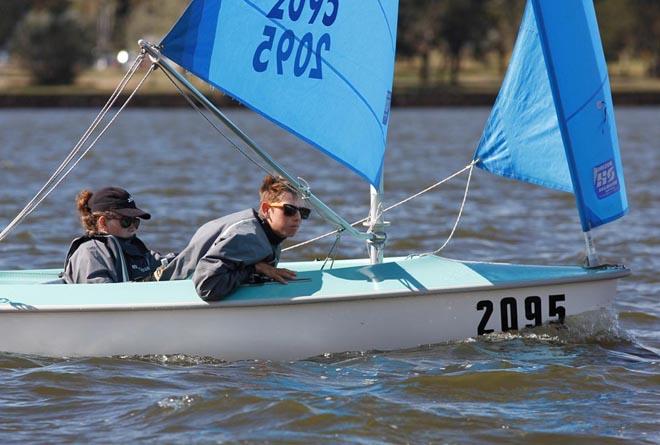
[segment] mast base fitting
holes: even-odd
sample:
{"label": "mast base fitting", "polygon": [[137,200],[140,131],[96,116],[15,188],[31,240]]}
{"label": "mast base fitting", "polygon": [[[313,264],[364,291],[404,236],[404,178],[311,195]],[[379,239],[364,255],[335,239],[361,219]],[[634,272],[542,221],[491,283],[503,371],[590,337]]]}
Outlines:
{"label": "mast base fitting", "polygon": [[370,232],[371,236],[372,237],[366,240],[367,244],[376,246],[380,246],[384,245],[387,239],[387,233],[385,232],[380,232],[382,231],[377,232],[373,231],[375,232]]}

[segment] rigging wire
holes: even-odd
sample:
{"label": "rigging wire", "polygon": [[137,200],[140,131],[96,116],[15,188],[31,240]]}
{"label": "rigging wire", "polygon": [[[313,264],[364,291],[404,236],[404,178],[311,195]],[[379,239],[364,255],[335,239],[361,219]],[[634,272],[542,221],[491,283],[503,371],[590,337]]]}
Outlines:
{"label": "rigging wire", "polygon": [[[252,157],[242,148],[237,144],[228,136],[212,121],[208,117],[201,109],[197,103],[186,93],[182,89],[179,85],[169,74],[166,70],[162,69],[160,70],[175,87],[181,95],[185,98],[189,105],[203,117],[216,131],[240,153],[255,165],[266,173],[272,175],[272,172]],[[202,104],[207,111],[210,111],[206,105]]]}
{"label": "rigging wire", "polygon": [[145,55],[140,54],[126,73],[106,103],[76,144],[51,176],[41,188],[8,225],[0,233],[0,241],[4,240],[10,232],[37,208],[52,192],[91,149],[130,101],[152,70],[148,71],[120,108],[114,115],[108,123],[82,154],[77,155],[96,129],[103,120],[139,67]]}
{"label": "rigging wire", "polygon": [[[440,249],[435,252],[440,251],[448,242],[457,226],[461,216],[465,202],[473,168],[475,164],[479,162],[479,159],[474,160],[464,167],[451,175],[412,195],[382,210],[381,214],[382,214],[414,199],[423,194],[428,192],[468,170],[469,170],[468,181],[463,199],[463,203],[453,229],[450,236]],[[339,232],[339,230],[334,230],[286,248],[282,249],[283,252],[295,249],[319,240]],[[352,223],[351,226],[355,226],[368,220],[368,216]]]}
{"label": "rigging wire", "polygon": [[330,270],[333,267],[335,259],[333,255],[335,249],[341,239],[342,232],[341,231],[336,233],[336,238],[329,251],[320,269],[322,272],[325,268],[326,264],[330,261]]}
{"label": "rigging wire", "polygon": [[[144,57],[143,53],[137,57],[104,106],[71,151],[48,180],[29,202],[0,234],[0,241],[4,240],[9,233],[39,206],[79,163],[116,119],[131,100],[147,78],[154,70],[157,64],[152,64],[147,72],[119,109],[85,150],[79,155],[80,150],[103,120],[139,67]],[[386,212],[395,208],[435,188],[469,169],[468,179],[460,210],[451,232],[447,239],[440,248],[433,252],[421,255],[426,255],[438,253],[448,244],[456,230],[462,214],[466,200],[473,168],[479,160],[473,160],[470,164],[444,179],[403,200],[382,210],[382,202],[376,212],[379,217]],[[200,108],[180,87],[165,70],[161,70],[189,104],[195,110],[226,140],[238,151],[251,162],[268,174],[273,173],[243,150],[204,114]],[[286,248],[281,251],[292,250],[324,238],[337,233],[337,237],[331,248],[330,253],[334,250],[344,229],[339,228],[332,231],[298,244]],[[368,220],[368,216],[352,223],[351,226],[355,226]],[[373,229],[374,221],[371,221],[369,228]],[[203,104],[205,109],[209,111],[207,106]]]}
{"label": "rigging wire", "polygon": [[[255,165],[266,173],[273,176],[273,172],[249,155],[247,151],[239,146],[234,140],[227,135],[205,114],[197,103],[192,97],[184,91],[176,81],[170,75],[166,70],[162,69],[163,73],[167,78],[175,87],[181,95],[185,98],[189,105],[203,117],[216,131],[240,153]],[[304,186],[306,193],[309,193],[309,186],[303,178],[299,177],[297,178]],[[329,225],[334,223],[321,212],[319,212],[320,215]],[[332,232],[331,234],[343,232],[344,228],[339,228]],[[207,105],[202,102],[203,108],[210,112],[211,112]]]}

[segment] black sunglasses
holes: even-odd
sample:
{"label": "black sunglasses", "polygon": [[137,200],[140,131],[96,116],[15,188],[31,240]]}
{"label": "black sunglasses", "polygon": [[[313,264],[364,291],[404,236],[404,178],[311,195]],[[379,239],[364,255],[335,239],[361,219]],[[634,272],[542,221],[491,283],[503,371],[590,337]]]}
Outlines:
{"label": "black sunglasses", "polygon": [[118,217],[112,218],[118,220],[122,228],[126,229],[134,225],[136,229],[139,228],[140,223],[140,219],[136,217],[116,216]]}
{"label": "black sunglasses", "polygon": [[304,207],[298,207],[291,204],[285,204],[271,204],[271,207],[278,208],[282,208],[285,216],[290,217],[295,216],[299,211],[301,219],[305,220],[308,219],[311,213],[311,209]]}

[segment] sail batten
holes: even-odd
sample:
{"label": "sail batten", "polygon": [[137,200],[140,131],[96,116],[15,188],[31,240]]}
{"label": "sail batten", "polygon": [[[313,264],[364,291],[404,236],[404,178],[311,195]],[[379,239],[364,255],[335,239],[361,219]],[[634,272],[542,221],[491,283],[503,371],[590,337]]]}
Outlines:
{"label": "sail batten", "polygon": [[214,86],[346,166],[375,186],[379,184],[386,143],[393,77],[398,1],[352,2],[328,0],[318,2],[267,0],[222,1],[218,0],[193,0],[173,29],[161,42],[162,54]]}

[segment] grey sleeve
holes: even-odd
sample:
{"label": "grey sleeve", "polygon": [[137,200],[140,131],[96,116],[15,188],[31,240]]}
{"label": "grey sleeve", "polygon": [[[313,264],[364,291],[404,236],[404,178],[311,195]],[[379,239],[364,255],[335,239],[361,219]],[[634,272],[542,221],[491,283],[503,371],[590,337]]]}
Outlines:
{"label": "grey sleeve", "polygon": [[65,268],[63,279],[69,284],[80,283],[113,283],[119,281],[119,277],[113,260],[109,252],[103,247],[106,252],[102,252],[99,243],[91,241],[82,245],[74,252]]}
{"label": "grey sleeve", "polygon": [[254,234],[234,234],[229,237],[222,239],[212,246],[206,254],[201,258],[196,267],[192,277],[196,289],[199,296],[206,301],[213,301],[222,299],[242,283],[247,281],[255,271],[254,265],[268,256],[261,244]]}

